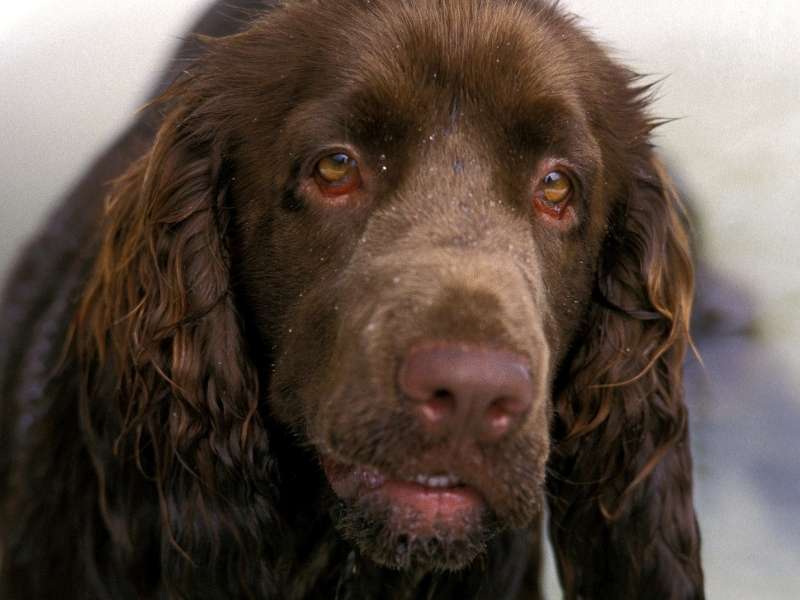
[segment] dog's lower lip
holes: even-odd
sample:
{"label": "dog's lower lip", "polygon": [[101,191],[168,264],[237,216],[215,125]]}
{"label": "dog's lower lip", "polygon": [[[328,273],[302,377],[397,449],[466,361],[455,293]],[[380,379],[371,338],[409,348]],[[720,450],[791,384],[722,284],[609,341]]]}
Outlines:
{"label": "dog's lower lip", "polygon": [[387,477],[378,470],[370,467],[342,464],[331,459],[323,460],[324,470],[335,493],[344,500],[352,500],[369,496],[389,507],[396,510],[401,517],[410,512],[414,514],[414,524],[417,529],[434,529],[437,524],[449,524],[458,525],[469,519],[484,506],[484,501],[480,494],[471,486],[463,485],[454,475],[418,475],[405,480]]}
{"label": "dog's lower lip", "polygon": [[440,488],[434,488],[414,482],[395,480],[387,480],[375,493],[381,495],[383,500],[393,507],[399,509],[398,518],[405,518],[405,513],[411,511],[414,515],[414,528],[421,531],[435,530],[438,523],[453,527],[460,527],[474,515],[484,504],[483,500],[474,488],[467,486],[460,486]]}

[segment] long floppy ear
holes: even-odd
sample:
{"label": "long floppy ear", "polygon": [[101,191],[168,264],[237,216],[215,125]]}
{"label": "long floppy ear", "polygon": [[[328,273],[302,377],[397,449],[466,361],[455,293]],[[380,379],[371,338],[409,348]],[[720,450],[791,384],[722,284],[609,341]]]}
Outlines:
{"label": "long floppy ear", "polygon": [[693,272],[682,207],[661,165],[649,151],[633,169],[636,175],[617,214],[613,216],[610,238],[604,252],[584,340],[576,346],[567,368],[560,374],[555,403],[554,449],[549,468],[548,490],[551,498],[551,535],[566,599],[609,598],[695,599],[704,597],[699,532],[692,501],[692,471],[682,386],[682,364],[689,339],[688,329],[693,289]]}
{"label": "long floppy ear", "polygon": [[[266,434],[258,414],[259,384],[244,341],[230,287],[230,267],[225,235],[229,217],[224,142],[218,127],[200,128],[209,118],[196,118],[199,110],[189,91],[178,86],[152,149],[117,182],[108,202],[100,252],[77,316],[73,332],[83,376],[81,396],[82,426],[100,483],[98,505],[120,564],[131,566],[154,561],[140,554],[155,551],[160,557],[161,574],[175,594],[188,597],[212,581],[257,582],[265,589],[227,589],[231,597],[271,597],[273,590],[265,559],[272,552],[262,533],[271,529],[274,503]],[[150,531],[140,531],[147,513],[141,507],[152,502]]]}

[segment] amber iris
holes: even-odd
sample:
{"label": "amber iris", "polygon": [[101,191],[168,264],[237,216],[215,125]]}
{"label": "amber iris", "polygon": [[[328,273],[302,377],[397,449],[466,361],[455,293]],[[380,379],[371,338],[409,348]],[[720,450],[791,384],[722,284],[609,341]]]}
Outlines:
{"label": "amber iris", "polygon": [[568,199],[572,191],[572,185],[568,177],[559,171],[552,171],[545,176],[542,182],[543,197],[549,203],[556,205],[561,204]]}
{"label": "amber iris", "polygon": [[331,196],[344,195],[360,187],[361,180],[357,161],[347,154],[343,153],[336,153],[325,156],[318,161],[315,167],[315,178],[319,187],[324,194]]}

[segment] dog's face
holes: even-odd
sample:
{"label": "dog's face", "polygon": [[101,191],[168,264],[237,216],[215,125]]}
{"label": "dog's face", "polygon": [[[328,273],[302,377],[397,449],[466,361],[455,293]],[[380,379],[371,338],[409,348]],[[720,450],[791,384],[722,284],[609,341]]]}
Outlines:
{"label": "dog's face", "polygon": [[[342,533],[378,563],[401,568],[460,568],[473,559],[497,527],[523,527],[541,512],[554,381],[581,327],[610,220],[624,179],[624,158],[613,150],[614,128],[633,130],[639,125],[626,122],[623,78],[597,48],[554,11],[535,2],[423,1],[418,3],[331,1],[287,4],[229,43],[224,81],[236,147],[229,157],[233,175],[229,206],[235,216],[229,232],[239,303],[271,358],[269,412],[314,449],[332,492],[331,510]],[[243,49],[263,62],[234,60]]]}

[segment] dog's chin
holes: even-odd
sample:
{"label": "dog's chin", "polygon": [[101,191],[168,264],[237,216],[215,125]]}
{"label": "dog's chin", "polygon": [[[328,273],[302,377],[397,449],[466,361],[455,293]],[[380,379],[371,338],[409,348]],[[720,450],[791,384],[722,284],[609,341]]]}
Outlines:
{"label": "dog's chin", "polygon": [[339,464],[331,460],[323,460],[325,472],[336,498],[333,509],[333,521],[343,537],[358,547],[362,554],[380,565],[396,569],[421,571],[462,569],[486,550],[487,542],[498,529],[498,519],[478,490],[451,476],[419,476],[414,480],[391,478],[374,469]]}
{"label": "dog's chin", "polygon": [[431,521],[428,515],[422,514],[413,508],[389,503],[379,496],[370,496],[351,501],[339,499],[335,502],[332,510],[333,522],[342,536],[357,547],[363,556],[384,567],[408,571],[453,571],[462,569],[486,551],[487,542],[498,530],[496,520],[490,511],[484,506]]}

